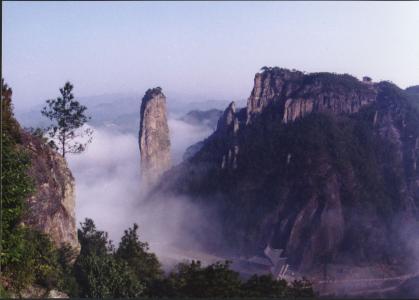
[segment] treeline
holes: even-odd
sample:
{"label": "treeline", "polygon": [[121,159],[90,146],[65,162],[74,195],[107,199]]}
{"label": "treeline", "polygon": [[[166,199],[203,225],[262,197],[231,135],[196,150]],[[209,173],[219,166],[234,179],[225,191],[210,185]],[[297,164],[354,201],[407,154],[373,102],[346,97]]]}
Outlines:
{"label": "treeline", "polygon": [[218,262],[205,267],[198,261],[187,262],[178,264],[168,275],[164,273],[156,256],[150,252],[147,244],[140,241],[138,235],[138,228],[137,224],[125,231],[117,249],[108,238],[106,232],[98,231],[91,219],[86,219],[77,233],[81,246],[81,251],[74,265],[72,276],[75,278],[72,290],[67,289],[66,292],[71,296],[100,298],[109,297],[136,297],[140,296],[155,297],[289,297],[314,297],[313,289],[307,280],[295,281],[290,285],[284,280],[274,280],[271,275],[254,276],[245,282],[241,281],[239,274],[229,268],[229,262]]}

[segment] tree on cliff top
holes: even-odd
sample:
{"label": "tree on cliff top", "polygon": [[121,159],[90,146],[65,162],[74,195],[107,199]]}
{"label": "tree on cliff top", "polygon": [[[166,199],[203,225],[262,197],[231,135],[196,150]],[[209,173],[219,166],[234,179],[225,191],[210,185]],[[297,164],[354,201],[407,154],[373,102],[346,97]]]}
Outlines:
{"label": "tree on cliff top", "polygon": [[[92,139],[92,130],[88,128],[86,129],[80,129],[91,118],[85,115],[87,107],[80,104],[74,97],[72,93],[73,86],[70,82],[66,82],[63,88],[60,89],[61,97],[54,98],[46,101],[47,105],[41,111],[42,115],[50,119],[53,123],[48,129],[49,134],[53,142],[50,144],[55,148],[65,157],[66,153],[78,153],[83,152]],[[82,139],[86,137],[86,141],[80,141],[77,139]]]}

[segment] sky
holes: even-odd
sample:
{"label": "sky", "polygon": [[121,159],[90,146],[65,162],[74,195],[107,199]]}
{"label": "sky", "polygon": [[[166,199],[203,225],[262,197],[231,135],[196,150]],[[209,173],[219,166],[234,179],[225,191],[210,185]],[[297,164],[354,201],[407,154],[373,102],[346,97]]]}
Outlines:
{"label": "sky", "polygon": [[351,74],[360,78],[366,74],[376,80],[390,80],[404,88],[419,83],[419,2],[218,2],[21,2],[6,2],[2,1],[2,75],[12,88],[15,107],[20,110],[43,103],[47,99],[57,97],[59,88],[68,80],[75,84],[74,94],[81,97],[118,93],[132,93],[143,94],[148,87],[161,86],[170,102],[170,95],[191,95],[199,99],[212,99],[235,100],[247,98],[251,91],[254,75],[263,66],[278,66],[310,72],[325,71]]}

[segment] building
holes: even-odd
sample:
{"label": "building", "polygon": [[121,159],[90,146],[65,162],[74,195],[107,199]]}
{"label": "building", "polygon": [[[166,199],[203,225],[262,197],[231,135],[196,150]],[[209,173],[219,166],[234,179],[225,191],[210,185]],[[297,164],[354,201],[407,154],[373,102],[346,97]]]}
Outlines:
{"label": "building", "polygon": [[287,264],[287,258],[281,256],[283,252],[283,249],[275,249],[270,247],[268,244],[264,251],[264,256],[254,256],[249,258],[245,258],[233,259],[233,265],[232,267],[246,277],[249,277],[254,274],[261,275],[270,273],[277,280],[281,280],[283,279],[290,282],[301,277],[296,271],[292,270],[289,264]]}

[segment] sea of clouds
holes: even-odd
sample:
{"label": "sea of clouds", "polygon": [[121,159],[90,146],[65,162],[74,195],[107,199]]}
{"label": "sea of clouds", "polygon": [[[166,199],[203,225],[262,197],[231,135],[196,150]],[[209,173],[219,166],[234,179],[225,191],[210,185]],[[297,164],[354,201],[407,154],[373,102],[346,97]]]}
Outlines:
{"label": "sea of clouds", "polygon": [[[124,231],[135,222],[139,225],[140,239],[149,243],[151,250],[155,252],[160,256],[166,256],[167,249],[180,242],[184,244],[193,243],[190,232],[191,228],[197,230],[207,222],[200,209],[188,199],[171,198],[159,199],[152,202],[142,198],[140,179],[140,155],[137,135],[130,133],[123,133],[114,128],[104,127],[91,127],[94,132],[92,143],[88,146],[86,151],[80,154],[68,155],[69,166],[75,178],[76,186],[76,213],[77,223],[83,222],[85,218],[93,219],[98,229],[108,232],[110,237],[117,246]],[[174,118],[170,118],[168,122],[169,126],[173,164],[179,164],[182,160],[182,156],[187,147],[209,136],[213,130],[205,126],[194,126]]]}

